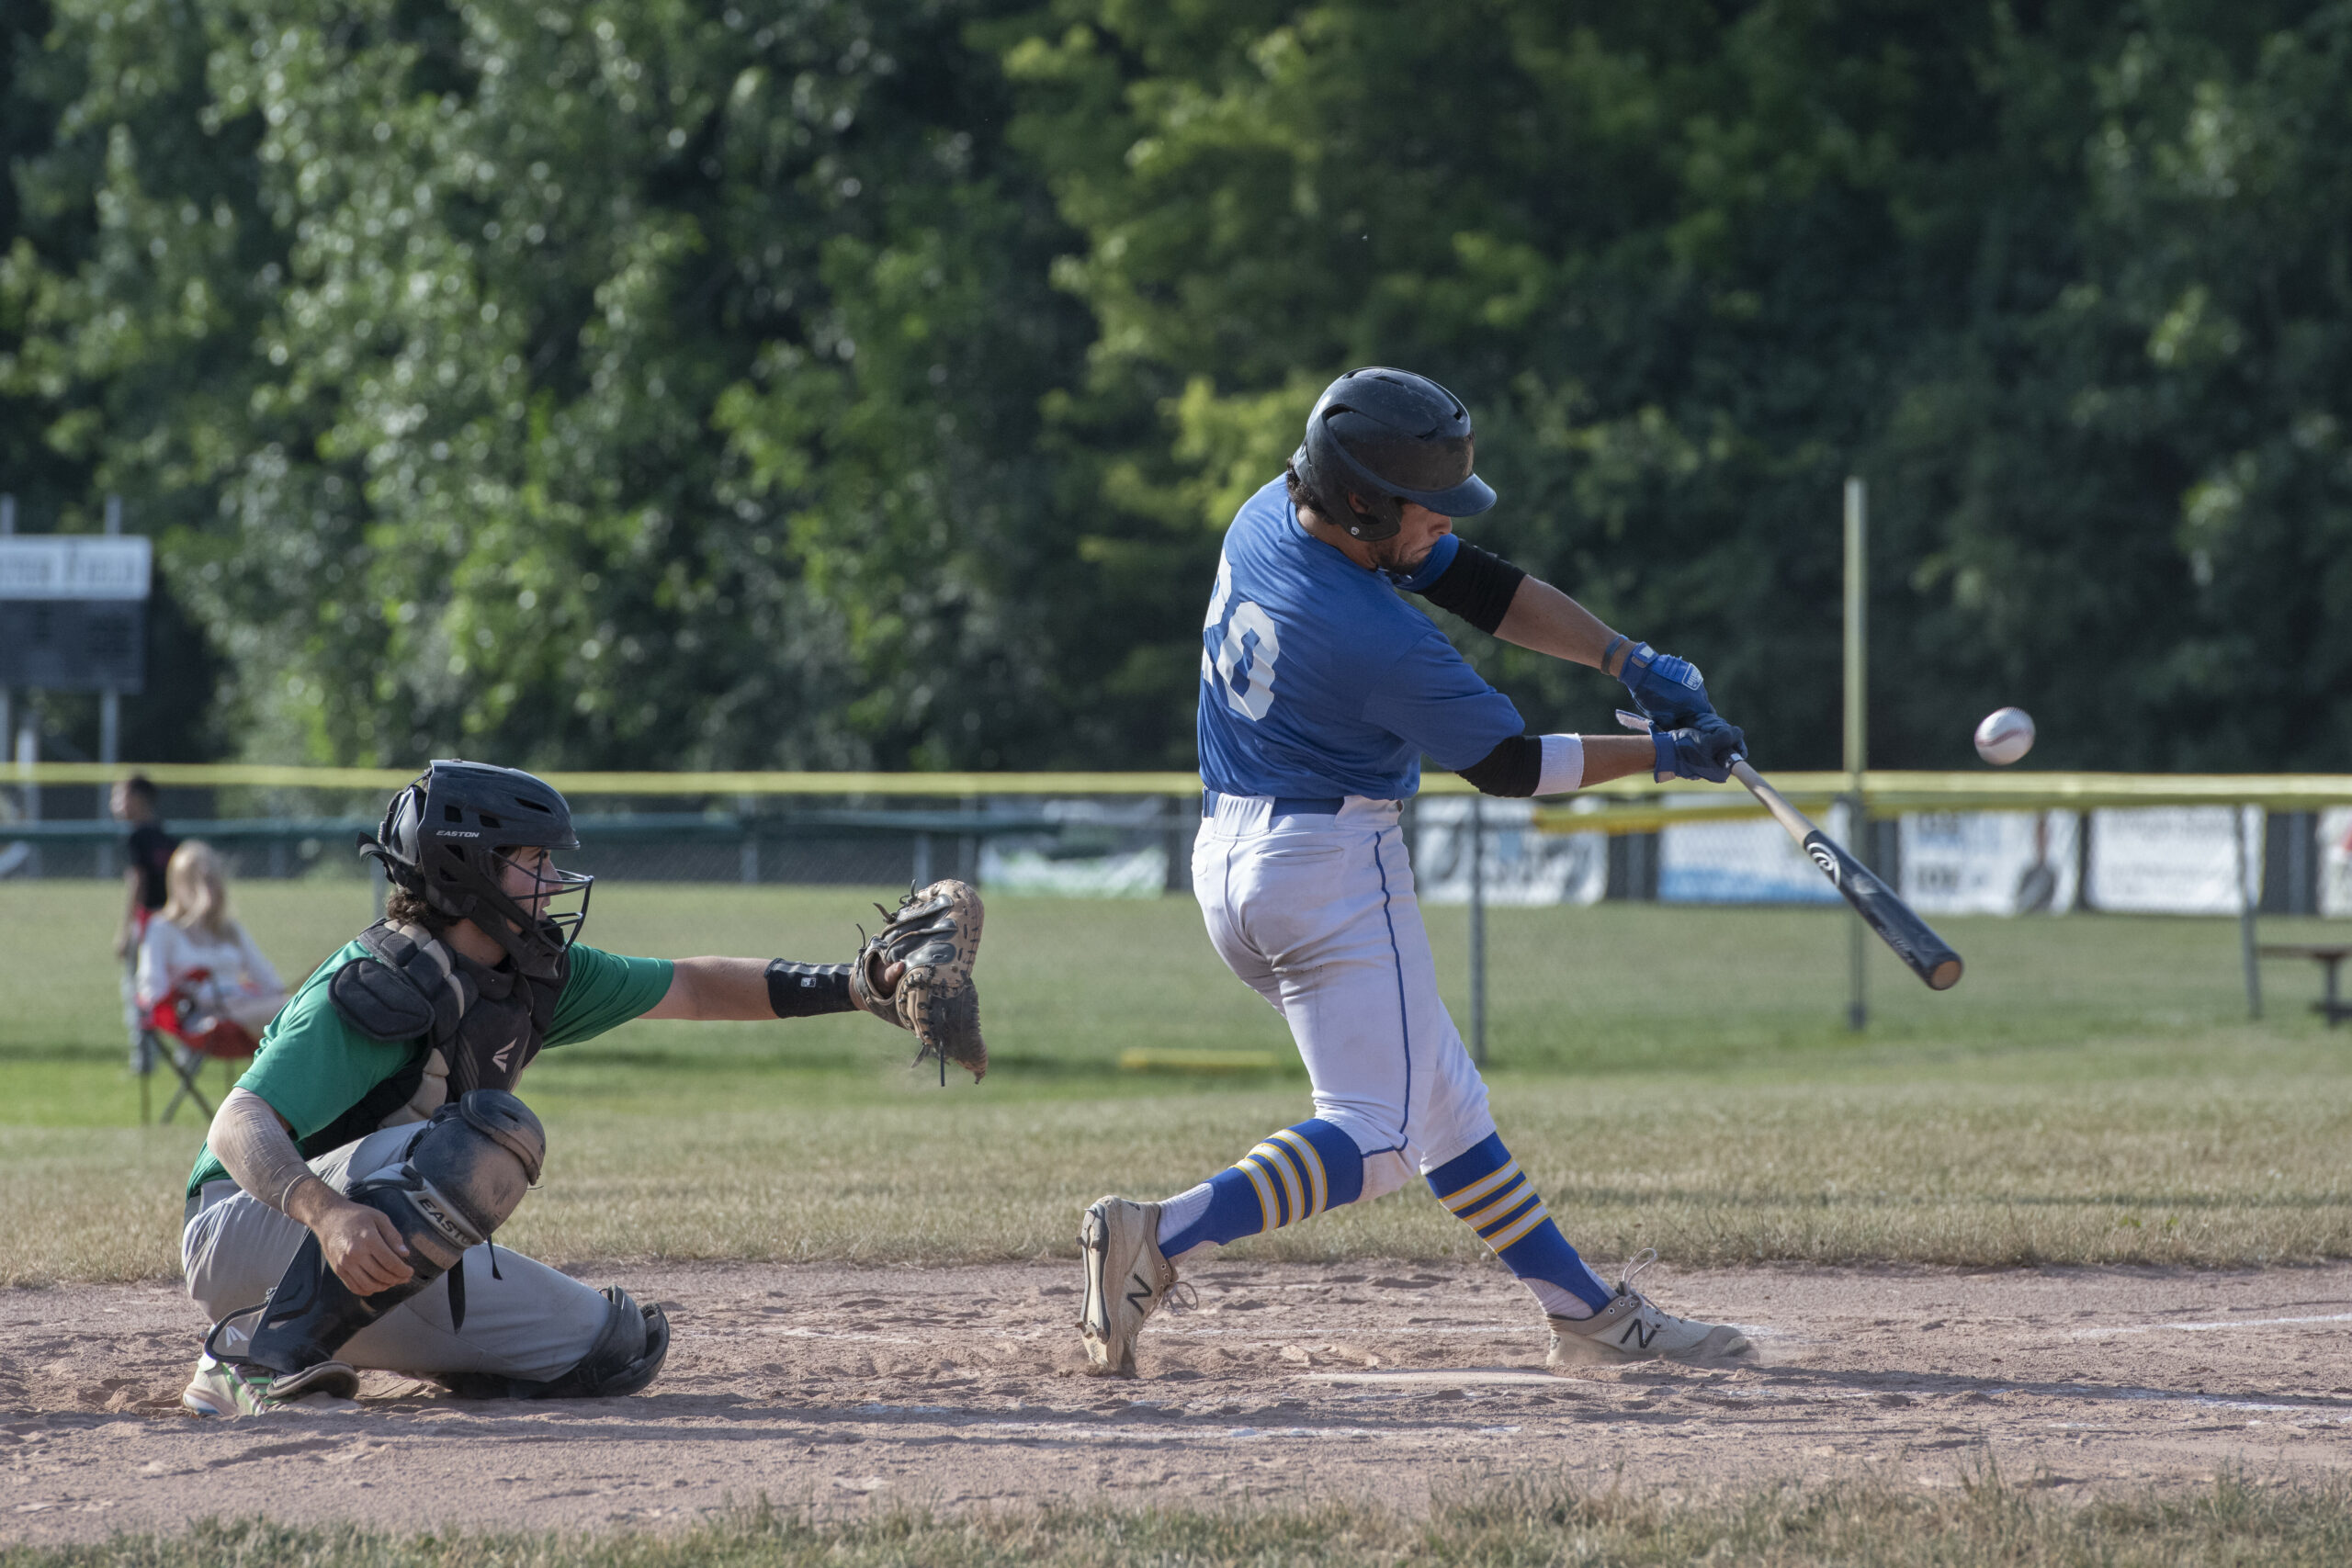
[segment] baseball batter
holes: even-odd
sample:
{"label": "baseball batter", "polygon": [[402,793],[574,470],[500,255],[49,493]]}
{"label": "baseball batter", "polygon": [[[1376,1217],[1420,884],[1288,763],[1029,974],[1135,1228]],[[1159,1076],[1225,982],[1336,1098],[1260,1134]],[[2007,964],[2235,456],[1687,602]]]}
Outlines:
{"label": "baseball batter", "polygon": [[864,1009],[918,1033],[924,1050],[982,1073],[987,1064],[969,973],[981,929],[981,904],[964,883],[943,882],[911,894],[850,964],[821,965],[749,958],[661,959],[611,955],[576,942],[594,877],[558,870],[550,853],[578,848],[567,802],[540,780],[514,769],[438,760],[393,800],[376,840],[363,845],[390,876],[386,916],[327,960],[265,1031],[254,1064],[220,1105],[187,1183],[182,1253],[189,1293],[215,1322],[182,1404],[203,1416],[264,1414],[297,1400],[356,1393],[359,1367],[429,1378],[469,1398],[610,1397],[639,1392],[660,1372],[670,1341],[663,1314],[490,1244],[540,1173],[547,1143],[541,1123],[513,1090],[537,1052],[594,1037],[634,1017],[759,1021]]}
{"label": "baseball batter", "polygon": [[[1261,1142],[1232,1168],[1160,1203],[1105,1196],[1085,1213],[1082,1337],[1095,1371],[1133,1376],[1136,1333],[1177,1281],[1176,1258],[1396,1190],[1416,1171],[1532,1291],[1550,1319],[1550,1367],[1658,1358],[1709,1364],[1753,1354],[1738,1331],[1667,1314],[1624,1279],[1610,1288],[1566,1240],[1497,1131],[1484,1086],[1442,1002],[1398,822],[1425,754],[1495,796],[1553,795],[1636,773],[1723,782],[1745,739],[1714,713],[1697,669],[1616,634],[1562,592],[1453,534],[1451,520],[1487,511],[1496,495],[1474,472],[1472,420],[1459,400],[1426,377],[1376,367],[1343,375],[1319,399],[1288,470],[1248,500],[1228,529],[1204,623],[1198,734],[1204,807],[1192,872],[1211,941],[1230,967],[1284,1016],[1310,1076],[1315,1116]],[[1510,642],[1619,676],[1653,728],[1647,736],[1527,735],[1513,704],[1486,683],[1400,589]]]}

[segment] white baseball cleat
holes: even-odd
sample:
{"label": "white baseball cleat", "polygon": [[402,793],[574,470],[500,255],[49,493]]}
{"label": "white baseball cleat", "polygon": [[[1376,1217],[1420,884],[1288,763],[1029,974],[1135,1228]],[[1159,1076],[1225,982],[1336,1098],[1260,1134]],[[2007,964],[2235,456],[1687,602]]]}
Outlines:
{"label": "white baseball cleat", "polygon": [[1557,1371],[1577,1367],[1617,1365],[1657,1359],[1699,1366],[1750,1363],[1757,1359],[1753,1343],[1735,1327],[1679,1317],[1657,1307],[1633,1286],[1634,1278],[1656,1258],[1655,1249],[1645,1249],[1628,1267],[1609,1306],[1585,1320],[1549,1316],[1552,1334],[1546,1370]]}
{"label": "white baseball cleat", "polygon": [[1135,1376],[1134,1347],[1139,1330],[1177,1282],[1176,1269],[1160,1252],[1157,1240],[1161,1206],[1106,1196],[1086,1210],[1080,1239],[1085,1272],[1085,1287],[1080,1327],[1094,1376]]}

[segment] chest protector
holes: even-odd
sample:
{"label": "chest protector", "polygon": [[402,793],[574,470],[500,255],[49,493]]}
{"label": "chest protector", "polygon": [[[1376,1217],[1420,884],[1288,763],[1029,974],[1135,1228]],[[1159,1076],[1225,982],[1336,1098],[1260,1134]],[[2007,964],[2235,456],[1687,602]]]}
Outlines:
{"label": "chest protector", "polygon": [[569,952],[560,952],[546,976],[524,975],[509,964],[488,967],[458,953],[420,927],[379,921],[358,936],[366,953],[346,963],[329,980],[329,998],[348,1026],[373,1041],[414,1043],[411,1059],[333,1122],[297,1145],[306,1160],[384,1127],[427,1120],[443,1104],[476,1089],[513,1090],[526,1066],[542,1048],[568,974]]}

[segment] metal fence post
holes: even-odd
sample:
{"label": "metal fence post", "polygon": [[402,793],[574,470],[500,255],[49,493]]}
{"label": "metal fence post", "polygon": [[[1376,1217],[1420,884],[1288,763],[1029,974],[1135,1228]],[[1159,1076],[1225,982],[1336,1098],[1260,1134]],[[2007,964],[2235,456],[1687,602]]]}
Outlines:
{"label": "metal fence post", "polygon": [[1469,813],[1470,879],[1468,959],[1470,972],[1471,1053],[1475,1063],[1483,1066],[1487,1055],[1487,964],[1483,795],[1472,795]]}
{"label": "metal fence post", "polygon": [[1164,797],[1160,809],[1168,824],[1164,836],[1166,862],[1163,887],[1164,895],[1191,895],[1193,891],[1190,853],[1201,826],[1199,801],[1182,796]]}
{"label": "metal fence post", "polygon": [[[1849,777],[1849,817],[1845,836],[1866,858],[1871,851],[1863,786],[1867,763],[1867,615],[1868,602],[1866,487],[1861,478],[1849,477],[1844,487],[1843,695],[1844,716],[1843,763]],[[1849,1030],[1859,1033],[1867,1027],[1866,969],[1870,936],[1859,913],[1849,913]]]}
{"label": "metal fence post", "polygon": [[[980,883],[979,867],[981,839],[978,833],[960,834],[956,840],[956,877],[976,886]],[[962,797],[961,809],[967,818],[978,814],[982,808],[980,797],[969,794]]]}
{"label": "metal fence post", "polygon": [[2258,900],[2247,843],[2247,815],[2252,812],[2258,831],[2265,819],[2261,807],[2240,807],[2233,812],[2233,826],[2240,897],[2240,930],[2242,963],[2250,1020],[2263,1017],[2256,936],[2257,907]]}
{"label": "metal fence post", "polygon": [[[33,769],[39,762],[39,716],[28,703],[15,737],[15,757],[20,780],[19,808],[23,819],[30,823],[41,820],[41,786],[34,780]],[[42,852],[36,841],[24,862],[25,874],[37,879],[44,874]]]}
{"label": "metal fence post", "polygon": [[[119,760],[120,693],[110,684],[101,690],[99,761],[109,768]],[[106,497],[104,512],[104,533],[109,536],[119,536],[122,531],[122,504],[120,496],[112,493]],[[96,874],[100,879],[110,879],[114,874],[113,844],[104,841],[96,849]],[[107,791],[102,785],[96,814],[102,819],[107,813]]]}
{"label": "metal fence post", "polygon": [[[0,750],[12,745],[16,735],[10,690],[0,684]],[[0,493],[0,537],[11,536],[16,533],[17,502],[14,493]]]}
{"label": "metal fence post", "polygon": [[[1849,1032],[1864,1032],[1868,1024],[1867,969],[1871,932],[1858,914],[1850,914],[1847,921],[1849,935],[1849,998],[1847,1021]],[[1862,845],[1866,853],[1869,846],[1862,795],[1856,794],[1847,796],[1849,803],[1849,826],[1847,830],[1848,841]]]}

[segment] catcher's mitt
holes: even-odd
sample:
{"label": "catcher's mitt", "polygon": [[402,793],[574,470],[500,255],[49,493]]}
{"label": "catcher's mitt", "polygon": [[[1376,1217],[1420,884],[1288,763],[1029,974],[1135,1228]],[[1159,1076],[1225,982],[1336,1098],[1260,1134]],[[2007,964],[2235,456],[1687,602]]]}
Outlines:
{"label": "catcher's mitt", "polygon": [[[866,1011],[914,1032],[922,1044],[914,1063],[936,1055],[943,1086],[949,1061],[972,1071],[976,1082],[986,1074],[987,1061],[972,972],[982,927],[983,905],[976,890],[961,881],[947,878],[910,893],[895,911],[884,910],[885,926],[864,942],[851,972],[852,998]],[[906,965],[888,995],[880,992],[884,970],[896,962]]]}

